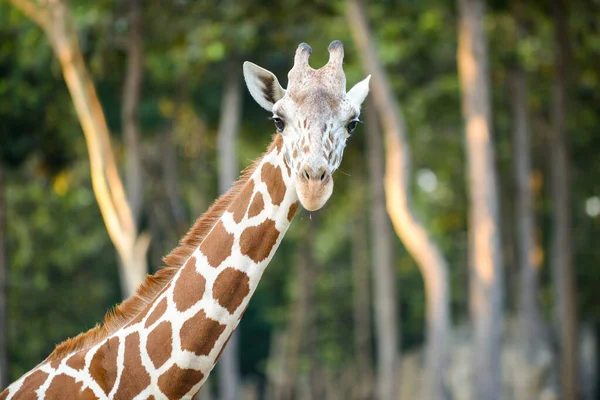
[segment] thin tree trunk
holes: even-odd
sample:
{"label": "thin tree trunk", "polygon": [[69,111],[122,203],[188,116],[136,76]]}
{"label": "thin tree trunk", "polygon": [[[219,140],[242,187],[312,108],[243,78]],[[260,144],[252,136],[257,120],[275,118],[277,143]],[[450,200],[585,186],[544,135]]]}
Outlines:
{"label": "thin tree trunk", "polygon": [[[221,105],[220,125],[218,134],[219,188],[221,193],[225,193],[236,179],[239,172],[236,151],[239,122],[241,117],[241,96],[240,73],[237,62],[233,60],[229,62],[227,81]],[[239,331],[235,331],[231,337],[218,363],[220,400],[238,400],[241,392],[239,365]]]}
{"label": "thin tree trunk", "polygon": [[129,32],[127,40],[127,66],[123,91],[122,120],[127,157],[126,164],[126,183],[127,197],[134,222],[137,227],[143,203],[143,175],[141,157],[140,133],[138,112],[143,74],[143,46],[141,20],[141,0],[128,0],[128,8]]}
{"label": "thin tree trunk", "polygon": [[239,173],[237,158],[237,141],[239,126],[241,115],[241,103],[242,99],[241,84],[239,63],[234,59],[228,63],[227,70],[227,81],[221,105],[220,123],[218,134],[219,184],[220,193],[226,192],[237,178]]}
{"label": "thin tree trunk", "polygon": [[400,326],[399,310],[397,305],[396,286],[394,267],[391,228],[386,210],[385,197],[385,191],[383,182],[384,170],[384,159],[382,135],[378,123],[377,112],[373,100],[369,98],[366,112],[367,162],[371,196],[370,211],[372,244],[373,292],[373,299],[375,310],[377,345],[378,374],[377,379],[377,390],[381,399],[393,399],[397,397],[400,351],[398,341]]}
{"label": "thin tree trunk", "polygon": [[166,195],[168,200],[171,217],[175,228],[174,232],[179,236],[185,233],[187,227],[186,212],[182,202],[181,194],[179,184],[179,176],[177,158],[177,151],[176,138],[177,126],[183,105],[188,97],[188,89],[185,85],[185,77],[180,77],[176,83],[176,92],[174,100],[174,111],[168,127],[164,133],[161,144],[163,158],[162,167],[162,177],[165,187]]}
{"label": "thin tree trunk", "polygon": [[296,256],[296,280],[297,289],[293,305],[293,311],[286,334],[286,353],[282,386],[278,394],[277,400],[291,400],[298,397],[295,394],[300,355],[302,348],[306,332],[310,329],[308,325],[309,307],[309,302],[313,283],[310,279],[311,249],[309,241],[309,235],[306,231],[301,240],[301,244]]}
{"label": "thin tree trunk", "polygon": [[519,67],[513,72],[512,87],[512,111],[514,124],[513,136],[514,175],[516,190],[516,216],[516,233],[517,261],[519,266],[520,280],[519,313],[520,321],[525,347],[525,355],[528,362],[533,365],[543,335],[541,317],[537,299],[539,294],[539,282],[538,271],[540,266],[536,264],[535,255],[536,248],[535,225],[535,214],[533,204],[533,190],[531,186],[531,157],[529,116],[527,103],[528,91],[528,80],[525,72]]}
{"label": "thin tree trunk", "polygon": [[555,304],[557,333],[559,331],[562,399],[569,400],[576,399],[577,393],[576,385],[577,379],[577,324],[574,285],[574,270],[571,237],[571,214],[568,146],[567,142],[568,134],[566,122],[566,87],[568,80],[567,64],[568,52],[567,11],[565,3],[560,0],[554,0],[552,4],[554,25],[554,59],[552,121],[553,128],[550,141],[551,153],[551,179],[554,227],[551,260],[555,289]]}
{"label": "thin tree trunk", "polygon": [[492,134],[490,90],[486,38],[483,23],[485,12],[484,0],[459,0],[459,32],[458,65],[461,84],[463,111],[466,128],[466,143],[470,198],[470,246],[469,250],[470,264],[470,305],[474,334],[473,365],[474,399],[502,399],[501,361],[500,354],[503,325],[502,310],[503,296],[502,257],[501,253],[499,215],[494,147]]}
{"label": "thin tree trunk", "polygon": [[539,294],[539,265],[536,260],[535,214],[533,204],[534,198],[533,189],[531,185],[532,172],[531,167],[529,115],[527,107],[528,87],[528,80],[525,72],[519,67],[513,72],[512,80],[513,147],[515,190],[515,218],[516,256],[519,274],[519,289],[518,304],[519,332],[522,362],[525,367],[524,373],[518,376],[516,398],[526,400],[535,399],[539,394],[539,358],[544,339],[544,331],[539,307],[537,299]]}
{"label": "thin tree trunk", "polygon": [[318,217],[313,216],[307,221],[306,232],[301,239],[300,250],[304,255],[299,261],[303,263],[302,268],[305,274],[302,280],[302,289],[306,310],[306,326],[303,347],[303,353],[307,355],[309,368],[309,388],[312,399],[323,399],[325,395],[325,383],[324,370],[321,365],[321,361],[319,355],[319,346],[318,339],[319,329],[318,322],[317,293],[315,288],[318,277],[318,273],[319,267],[315,259],[313,241],[318,224]]}
{"label": "thin tree trunk", "polygon": [[[368,249],[365,192],[359,188],[365,186],[363,167],[358,163],[354,163],[355,167],[352,175],[356,186],[354,202],[356,207],[352,230],[352,246],[353,292],[354,330],[355,377],[352,394],[354,399],[364,400],[372,398],[372,380],[373,376],[372,365],[372,351],[370,285],[370,280],[368,256]],[[368,130],[372,129],[374,123],[376,133],[376,114],[367,121]],[[386,242],[390,243],[389,237],[390,233],[389,226],[385,224],[383,234],[388,236]],[[375,159],[379,163],[382,170],[380,159]],[[375,241],[379,237],[374,237]]]}
{"label": "thin tree trunk", "polygon": [[162,178],[164,183],[171,216],[175,230],[179,234],[184,233],[185,225],[185,212],[182,203],[178,184],[179,180],[179,176],[177,164],[177,152],[174,134],[174,123],[172,122],[170,127],[168,127],[163,136],[161,143],[161,147],[163,156],[162,169]]}
{"label": "thin tree trunk", "polygon": [[62,0],[54,0],[39,6],[28,0],[10,0],[13,4],[43,28],[60,63],[65,80],[70,93],[85,137],[90,159],[92,186],[109,235],[116,249],[121,261],[123,285],[130,295],[144,279],[147,269],[146,255],[150,240],[147,234],[138,234],[134,221],[117,168],[110,143],[110,137],[104,114],[92,81],[87,71],[79,45],[69,6]]}
{"label": "thin tree trunk", "polygon": [[[449,330],[449,287],[448,266],[437,245],[413,213],[410,202],[410,152],[407,142],[407,131],[401,108],[394,96],[386,74],[376,54],[374,40],[366,20],[366,12],[360,0],[347,0],[347,15],[356,46],[362,55],[361,59],[365,70],[372,74],[372,94],[385,135],[386,153],[385,187],[387,210],[396,232],[419,267],[424,279],[427,306],[426,349],[426,374],[423,398],[432,399],[443,399],[447,397],[444,379],[444,375],[447,359],[447,334]],[[389,391],[387,397],[393,394]]]}
{"label": "thin tree trunk", "polygon": [[7,387],[9,383],[8,362],[8,342],[7,338],[8,332],[8,309],[7,304],[9,271],[6,244],[6,201],[5,199],[6,187],[4,167],[0,161],[0,391]]}

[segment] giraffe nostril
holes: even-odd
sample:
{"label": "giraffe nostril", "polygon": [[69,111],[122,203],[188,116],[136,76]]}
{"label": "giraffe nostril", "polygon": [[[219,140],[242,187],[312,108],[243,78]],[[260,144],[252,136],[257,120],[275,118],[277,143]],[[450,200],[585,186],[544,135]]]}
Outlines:
{"label": "giraffe nostril", "polygon": [[307,170],[305,168],[303,172],[304,173],[304,177],[308,180],[310,180],[310,176]]}
{"label": "giraffe nostril", "polygon": [[320,180],[323,181],[325,179],[326,175],[326,171],[323,171],[322,176],[321,174]]}

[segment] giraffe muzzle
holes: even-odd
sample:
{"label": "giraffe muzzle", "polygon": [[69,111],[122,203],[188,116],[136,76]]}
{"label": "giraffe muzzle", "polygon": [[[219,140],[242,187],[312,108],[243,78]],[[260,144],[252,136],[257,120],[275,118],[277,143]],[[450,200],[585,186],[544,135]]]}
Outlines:
{"label": "giraffe muzzle", "polygon": [[330,197],[333,189],[333,179],[330,172],[327,167],[322,167],[315,169],[309,166],[306,166],[300,169],[296,182],[296,186],[298,197],[303,207],[309,211],[316,211],[323,207]]}

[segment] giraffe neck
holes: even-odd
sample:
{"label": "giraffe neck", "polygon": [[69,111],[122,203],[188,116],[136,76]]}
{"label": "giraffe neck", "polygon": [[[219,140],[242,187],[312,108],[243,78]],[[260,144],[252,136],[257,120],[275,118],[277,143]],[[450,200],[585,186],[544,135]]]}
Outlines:
{"label": "giraffe neck", "polygon": [[63,398],[68,395],[86,399],[139,398],[191,399],[208,377],[227,341],[238,324],[261,277],[289,226],[298,206],[294,182],[283,160],[282,140],[279,134],[249,179],[205,238],[156,298],[128,324],[91,348],[79,350],[62,358],[45,362],[17,381],[0,395],[0,399],[42,398]]}
{"label": "giraffe neck", "polygon": [[[193,394],[207,378],[233,331],[237,326],[266,268],[285,234],[298,207],[298,202],[294,182],[284,161],[281,136],[277,136],[276,141],[271,151],[266,154],[248,181],[204,240],[175,277],[171,289],[163,296],[168,302],[168,309],[165,317],[154,322],[153,326],[160,326],[162,320],[172,320],[174,331],[179,330],[178,336],[180,356],[176,361],[178,366],[199,370],[203,375],[191,391],[185,392],[191,382],[181,381],[183,387],[179,394]],[[155,340],[158,349],[162,348],[162,340]],[[169,317],[169,311],[175,311],[176,318]]]}

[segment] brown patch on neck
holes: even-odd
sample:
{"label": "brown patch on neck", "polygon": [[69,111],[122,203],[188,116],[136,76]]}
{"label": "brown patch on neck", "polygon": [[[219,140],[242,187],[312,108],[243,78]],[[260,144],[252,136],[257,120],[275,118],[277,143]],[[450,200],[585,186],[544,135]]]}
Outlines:
{"label": "brown patch on neck", "polygon": [[87,388],[82,391],[83,386],[83,382],[77,382],[73,377],[63,374],[54,376],[50,385],[46,391],[45,398],[52,399],[69,399],[74,398],[75,394],[77,399],[88,400],[97,399],[97,398],[91,389]]}
{"label": "brown patch on neck", "polygon": [[261,178],[262,182],[266,184],[268,193],[269,193],[273,205],[280,205],[284,198],[287,188],[282,176],[282,172],[280,167],[276,165],[276,167],[269,163],[265,163],[261,169]]}
{"label": "brown patch on neck", "polygon": [[145,323],[145,328],[149,327],[161,318],[165,312],[167,308],[167,302],[166,298],[162,298],[161,300],[149,316]]}
{"label": "brown patch on neck", "polygon": [[288,211],[287,219],[291,222],[297,211],[299,205],[299,201],[296,201],[290,205],[290,207]]}
{"label": "brown patch on neck", "polygon": [[255,263],[259,263],[268,257],[280,234],[279,230],[275,227],[275,221],[268,219],[257,226],[245,228],[240,237],[240,249],[242,254],[251,258]]}
{"label": "brown patch on neck", "polygon": [[227,231],[222,221],[219,221],[211,232],[201,244],[199,249],[206,257],[209,265],[216,268],[232,253],[232,248],[234,240],[234,234],[227,232]]}
{"label": "brown patch on neck", "polygon": [[155,368],[159,368],[171,357],[172,349],[172,330],[171,323],[167,321],[163,321],[154,328],[150,333],[147,338],[146,348],[149,356]]}
{"label": "brown patch on neck", "polygon": [[114,386],[117,376],[117,359],[119,343],[119,337],[114,337],[104,343],[97,351],[94,355],[90,363],[89,371],[91,376],[98,384],[104,392],[104,393],[108,395]]}
{"label": "brown patch on neck", "polygon": [[207,211],[199,218],[173,251],[163,259],[167,267],[160,270],[154,275],[148,275],[144,283],[139,287],[134,295],[120,304],[113,310],[108,312],[102,324],[63,342],[57,346],[48,358],[49,361],[58,360],[71,353],[94,346],[131,322],[156,298],[172,279],[178,270],[182,266],[198,247],[231,203],[239,194],[241,190],[248,181],[266,154],[271,152],[275,149],[280,149],[283,144],[283,139],[281,135],[275,134],[273,139],[267,151],[242,172],[240,177],[230,190],[218,198]]}
{"label": "brown patch on neck", "polygon": [[213,297],[221,306],[227,309],[230,314],[234,313],[248,295],[250,291],[249,276],[245,273],[239,270],[230,267],[223,270],[216,278],[213,287]]}
{"label": "brown patch on neck", "polygon": [[264,203],[262,194],[259,191],[255,196],[248,210],[248,218],[251,218],[258,215],[264,208]]}
{"label": "brown patch on neck", "polygon": [[173,365],[158,378],[158,386],[164,395],[166,395],[169,400],[173,400],[180,399],[184,396],[197,384],[204,378],[204,374],[200,371],[191,369],[183,369],[176,365]]}
{"label": "brown patch on neck", "polygon": [[227,210],[232,213],[233,219],[235,223],[240,223],[245,215],[249,203],[253,193],[254,193],[254,180],[249,180],[244,187],[239,196],[238,195]]}
{"label": "brown patch on neck", "polygon": [[[39,387],[43,385],[47,378],[48,378],[49,374],[40,370],[36,370],[25,378],[21,387],[13,396],[14,399],[29,398],[37,398],[35,392]],[[27,397],[29,395],[32,397]]]}
{"label": "brown patch on neck", "polygon": [[205,289],[206,281],[204,277],[196,271],[196,257],[191,257],[177,279],[173,293],[173,300],[178,310],[179,311],[183,312],[202,299]]}
{"label": "brown patch on neck", "polygon": [[217,321],[207,317],[204,310],[200,310],[196,315],[184,322],[180,330],[180,334],[181,346],[183,350],[187,350],[193,352],[197,355],[209,355],[215,344],[227,326],[223,325]]}
{"label": "brown patch on neck", "polygon": [[85,366],[85,356],[87,353],[87,351],[80,351],[72,355],[68,360],[67,359],[66,365],[76,370],[80,370],[84,368]]}
{"label": "brown patch on neck", "polygon": [[124,366],[117,391],[114,398],[119,399],[127,399],[134,398],[150,384],[151,380],[150,376],[143,365],[141,360],[140,343],[140,336],[137,331],[128,335],[125,339]]}

